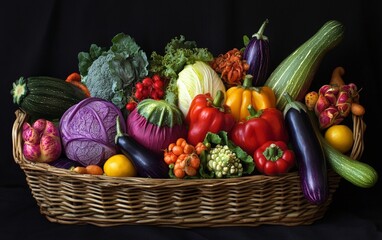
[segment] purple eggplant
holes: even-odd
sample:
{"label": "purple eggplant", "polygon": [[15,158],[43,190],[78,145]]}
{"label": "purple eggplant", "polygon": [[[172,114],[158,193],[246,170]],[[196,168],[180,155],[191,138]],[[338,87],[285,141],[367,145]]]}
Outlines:
{"label": "purple eggplant", "polygon": [[116,130],[115,143],[124,155],[131,159],[139,177],[154,178],[164,178],[168,177],[169,168],[163,159],[163,153],[162,155],[152,151],[146,148],[126,133],[122,131],[119,120],[119,116],[117,116],[116,123]]}
{"label": "purple eggplant", "polygon": [[265,83],[267,75],[268,70],[270,53],[270,49],[269,42],[267,37],[263,35],[264,30],[269,21],[266,19],[263,23],[258,32],[252,35],[252,37],[249,42],[244,49],[243,58],[248,63],[249,67],[246,73],[253,76],[253,81],[252,86],[261,86]]}
{"label": "purple eggplant", "polygon": [[307,200],[312,203],[317,205],[322,204],[327,200],[329,192],[325,154],[320,141],[314,130],[314,126],[310,120],[306,107],[300,102],[292,100],[291,96],[287,93],[283,94],[288,101],[284,110],[284,115],[286,124],[296,158],[300,179],[302,192]]}

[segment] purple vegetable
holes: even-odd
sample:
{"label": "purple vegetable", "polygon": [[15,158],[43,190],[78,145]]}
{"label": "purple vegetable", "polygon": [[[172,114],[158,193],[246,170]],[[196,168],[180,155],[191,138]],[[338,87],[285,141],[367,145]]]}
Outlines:
{"label": "purple vegetable", "polygon": [[102,165],[108,158],[117,153],[117,148],[114,142],[114,138],[116,133],[116,124],[115,120],[118,115],[121,120],[121,128],[125,131],[126,127],[121,110],[112,103],[104,99],[93,97],[85,99],[69,108],[61,117],[59,126],[63,145],[66,156],[70,159],[78,162],[82,165],[85,166],[93,164],[98,165]]}
{"label": "purple vegetable", "polygon": [[340,113],[336,106],[330,106],[324,110],[318,115],[319,123],[321,129],[325,129],[333,125],[338,124],[343,120],[343,117],[340,116]]}
{"label": "purple vegetable", "polygon": [[255,86],[261,86],[265,83],[268,70],[270,53],[270,49],[269,42],[267,37],[263,35],[264,30],[269,21],[266,19],[263,23],[258,32],[254,34],[246,47],[244,51],[243,58],[249,64],[249,68],[246,73],[253,76],[253,80],[252,85]]}
{"label": "purple vegetable", "polygon": [[155,178],[165,178],[168,176],[169,168],[163,159],[163,152],[159,153],[155,153],[140,144],[133,138],[122,132],[118,123],[118,119],[116,119],[117,130],[117,134],[115,137],[115,142],[118,146],[123,154],[132,160],[134,166],[138,173],[138,177]]}
{"label": "purple vegetable", "polygon": [[183,122],[183,115],[178,107],[163,100],[146,99],[138,103],[136,108],[129,115],[127,119],[127,134],[140,144],[151,151],[158,154],[163,154],[163,150],[171,143],[175,142],[180,137],[187,138],[187,131],[186,126]]}
{"label": "purple vegetable", "polygon": [[81,164],[75,161],[71,160],[66,157],[61,157],[49,163],[49,165],[59,168],[68,169],[72,168],[70,167],[82,166]]}
{"label": "purple vegetable", "polygon": [[314,130],[314,127],[307,112],[305,105],[292,99],[288,93],[284,95],[287,99],[287,103],[284,110],[285,123],[286,123],[292,146],[296,155],[297,164],[300,178],[301,189],[306,199],[310,202],[317,205],[324,203],[328,197],[329,191],[327,175],[327,169],[325,155],[320,141]]}
{"label": "purple vegetable", "polygon": [[43,162],[47,163],[55,160],[59,158],[61,154],[62,150],[60,135],[58,128],[50,121],[43,119],[37,119],[31,126],[28,122],[23,123],[22,138],[24,142],[23,147],[23,154],[26,159],[30,161]]}

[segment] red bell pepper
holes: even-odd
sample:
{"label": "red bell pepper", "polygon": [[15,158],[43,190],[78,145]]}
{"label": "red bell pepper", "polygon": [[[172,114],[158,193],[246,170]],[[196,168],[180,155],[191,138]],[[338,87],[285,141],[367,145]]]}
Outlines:
{"label": "red bell pepper", "polygon": [[235,124],[235,125],[229,133],[229,137],[236,145],[240,147],[250,155],[254,155],[253,154],[257,148],[267,141],[272,140],[276,141],[280,140],[283,141],[288,142],[288,136],[283,115],[281,111],[276,108],[267,108],[260,110],[256,113],[252,105],[249,105],[248,108],[250,115],[246,120],[243,120]]}
{"label": "red bell pepper", "polygon": [[210,93],[200,94],[194,97],[193,101],[191,102],[190,107],[188,113],[186,117],[186,122],[189,126],[188,135],[187,140],[190,144],[195,145],[199,142],[203,142],[205,137],[208,132],[217,133],[220,131],[224,131],[229,132],[235,124],[235,119],[231,113],[229,108],[224,105],[224,95],[222,91],[218,91],[214,99],[212,97]]}
{"label": "red bell pepper", "polygon": [[253,157],[255,164],[257,170],[262,173],[266,175],[278,175],[287,173],[295,164],[295,156],[293,150],[289,149],[286,143],[282,141],[267,141],[255,151]]}

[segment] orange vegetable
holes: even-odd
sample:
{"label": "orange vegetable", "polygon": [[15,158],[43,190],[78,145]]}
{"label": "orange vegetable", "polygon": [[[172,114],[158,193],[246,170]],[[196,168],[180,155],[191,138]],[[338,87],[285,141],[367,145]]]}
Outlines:
{"label": "orange vegetable", "polygon": [[85,167],[88,174],[97,175],[103,175],[104,173],[103,169],[101,169],[103,168],[97,165],[89,165]]}
{"label": "orange vegetable", "polygon": [[79,73],[75,72],[71,73],[71,74],[67,76],[66,81],[67,82],[74,82],[72,81],[76,82],[80,82],[81,81],[81,77]]}
{"label": "orange vegetable", "polygon": [[345,84],[345,83],[342,77],[345,73],[345,71],[343,67],[339,66],[340,67],[336,67],[332,72],[331,80],[330,81],[330,85],[336,85],[340,87],[341,86]]}
{"label": "orange vegetable", "polygon": [[[175,142],[170,144],[164,151],[164,161],[169,165],[172,170],[173,175],[177,178],[183,178],[187,176],[196,176],[200,165],[200,160],[196,147],[191,144],[187,143],[187,142],[184,138],[180,138]],[[207,149],[203,143],[198,143],[198,149],[200,153],[202,149]]]}
{"label": "orange vegetable", "polygon": [[316,91],[312,91],[308,93],[305,96],[305,104],[309,110],[313,110],[315,107],[317,101],[319,97],[318,93]]}
{"label": "orange vegetable", "polygon": [[199,142],[195,147],[195,150],[198,155],[199,155],[203,152],[202,151],[209,149],[208,148],[203,142]]}
{"label": "orange vegetable", "polygon": [[359,116],[363,116],[365,113],[365,109],[360,103],[352,102],[351,107],[351,111],[353,115]]}
{"label": "orange vegetable", "polygon": [[242,58],[242,53],[238,48],[233,48],[226,53],[222,54],[215,58],[211,64],[211,67],[218,73],[220,73],[220,76],[224,82],[228,86],[233,86],[241,84],[243,79],[246,74],[246,72],[249,68],[249,64]]}
{"label": "orange vegetable", "polygon": [[86,174],[87,172],[86,168],[81,166],[76,166],[78,167],[74,167],[70,169],[70,170],[80,174]]}
{"label": "orange vegetable", "polygon": [[91,95],[89,90],[81,81],[81,77],[79,73],[74,72],[69,75],[68,76],[65,81],[72,84],[80,89],[84,92],[87,97],[90,97]]}

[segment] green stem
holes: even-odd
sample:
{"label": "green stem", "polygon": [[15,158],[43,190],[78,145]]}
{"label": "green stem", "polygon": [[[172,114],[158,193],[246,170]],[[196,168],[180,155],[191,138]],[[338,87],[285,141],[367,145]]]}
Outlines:
{"label": "green stem", "polygon": [[252,38],[253,37],[257,37],[255,38],[265,40],[269,39],[267,37],[263,35],[265,28],[269,22],[269,21],[270,20],[266,19],[261,26],[257,33],[253,34]]}
{"label": "green stem", "polygon": [[251,88],[253,86],[252,79],[253,81],[253,76],[249,74],[245,75],[242,86],[245,88]]}
{"label": "green stem", "polygon": [[254,118],[256,118],[260,117],[263,112],[263,110],[256,111],[252,105],[250,103],[247,108],[250,115],[248,117],[247,115],[247,120]]}
{"label": "green stem", "polygon": [[264,157],[268,160],[275,161],[279,160],[282,156],[283,154],[283,150],[275,144],[273,143],[267,147],[263,153]]}
{"label": "green stem", "polygon": [[302,103],[298,101],[295,101],[288,92],[284,92],[283,95],[284,98],[286,99],[287,103],[283,111],[284,115],[289,111],[289,109],[293,108],[298,111],[301,112],[301,110],[307,112],[307,107]]}
{"label": "green stem", "polygon": [[224,94],[223,93],[221,90],[218,90],[213,100],[212,105],[217,108],[221,108],[223,103],[224,98]]}

